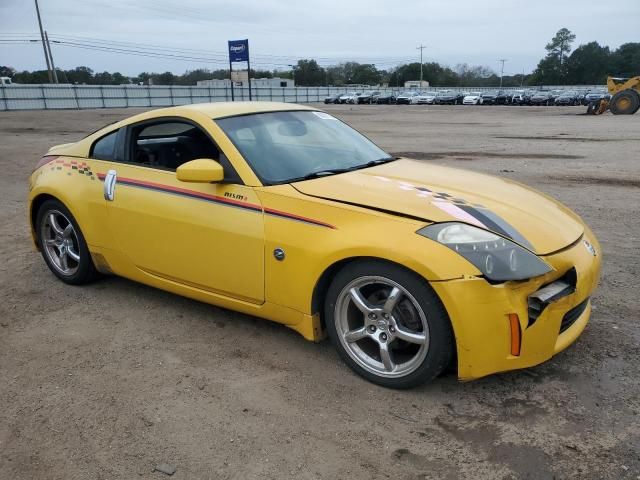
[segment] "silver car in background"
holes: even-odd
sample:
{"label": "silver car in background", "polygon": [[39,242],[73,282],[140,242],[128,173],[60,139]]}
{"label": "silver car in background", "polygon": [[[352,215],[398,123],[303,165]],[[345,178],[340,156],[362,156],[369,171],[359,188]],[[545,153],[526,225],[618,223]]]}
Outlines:
{"label": "silver car in background", "polygon": [[463,101],[463,105],[477,105],[482,104],[482,93],[480,92],[469,92],[468,94],[464,96]]}

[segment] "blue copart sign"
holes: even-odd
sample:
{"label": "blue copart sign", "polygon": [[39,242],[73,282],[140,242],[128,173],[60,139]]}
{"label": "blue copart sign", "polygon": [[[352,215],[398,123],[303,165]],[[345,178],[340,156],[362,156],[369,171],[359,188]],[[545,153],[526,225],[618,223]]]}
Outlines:
{"label": "blue copart sign", "polygon": [[249,54],[248,39],[240,40],[228,41],[229,53],[229,57],[231,62],[243,62],[249,60]]}

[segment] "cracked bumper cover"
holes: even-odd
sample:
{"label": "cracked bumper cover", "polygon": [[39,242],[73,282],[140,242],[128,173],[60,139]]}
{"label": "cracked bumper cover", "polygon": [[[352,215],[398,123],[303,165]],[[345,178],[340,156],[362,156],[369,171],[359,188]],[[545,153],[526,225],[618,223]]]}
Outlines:
{"label": "cracked bumper cover", "polygon": [[[503,371],[530,367],[544,362],[573,343],[585,329],[591,313],[590,298],[597,285],[600,273],[601,255],[600,245],[587,227],[582,238],[563,251],[542,257],[555,268],[553,272],[524,282],[509,282],[493,286],[481,278],[471,277],[443,282],[431,282],[432,286],[444,304],[453,325],[457,344],[458,372],[459,379],[468,380]],[[575,289],[548,303],[532,324],[529,318],[529,299],[546,286],[562,279],[572,269],[576,269]],[[520,356],[510,355],[511,332],[508,317],[509,313],[517,313],[522,331]],[[595,247],[596,255],[586,248],[583,239]],[[577,312],[567,328],[565,315],[571,316],[571,312]],[[566,323],[561,332],[563,317]]]}

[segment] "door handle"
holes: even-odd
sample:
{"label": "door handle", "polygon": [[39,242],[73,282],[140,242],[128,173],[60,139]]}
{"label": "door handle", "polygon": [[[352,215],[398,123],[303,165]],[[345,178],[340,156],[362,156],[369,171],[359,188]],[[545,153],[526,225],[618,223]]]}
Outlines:
{"label": "door handle", "polygon": [[117,178],[117,172],[114,170],[109,170],[105,177],[104,184],[104,196],[105,200],[112,201],[114,200],[114,194]]}

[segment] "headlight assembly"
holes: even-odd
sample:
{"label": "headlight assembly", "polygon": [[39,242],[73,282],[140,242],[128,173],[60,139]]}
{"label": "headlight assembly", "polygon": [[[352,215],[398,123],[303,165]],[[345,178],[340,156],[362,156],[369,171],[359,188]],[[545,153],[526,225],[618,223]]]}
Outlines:
{"label": "headlight assembly", "polygon": [[486,230],[462,223],[451,222],[430,225],[417,231],[417,233],[444,245],[459,254],[479,269],[488,280],[495,282],[500,282],[514,280],[523,280],[538,276],[552,271],[552,267],[531,252],[511,241]]}

